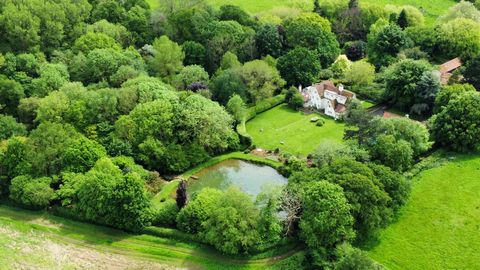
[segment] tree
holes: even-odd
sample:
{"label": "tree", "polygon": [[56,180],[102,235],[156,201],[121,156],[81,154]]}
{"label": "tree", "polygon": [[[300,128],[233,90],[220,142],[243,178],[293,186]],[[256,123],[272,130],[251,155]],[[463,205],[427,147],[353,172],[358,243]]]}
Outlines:
{"label": "tree", "polygon": [[408,23],[407,19],[407,15],[405,9],[402,9],[402,10],[399,15],[397,21],[397,25],[403,30],[409,26]]}
{"label": "tree", "polygon": [[385,80],[386,88],[385,97],[390,103],[396,105],[403,110],[410,110],[416,103],[416,95],[418,100],[419,95],[416,93],[419,92],[418,85],[425,73],[431,71],[432,69],[428,62],[408,59],[399,62],[389,67],[385,74]]}
{"label": "tree", "polygon": [[467,92],[474,92],[477,90],[472,85],[468,84],[455,84],[451,85],[443,86],[436,96],[434,113],[439,113],[442,109],[448,105],[449,101],[460,96],[461,96],[462,93]]}
{"label": "tree", "polygon": [[182,44],[182,50],[184,51],[185,55],[185,56],[183,64],[186,66],[191,65],[201,65],[201,66],[205,65],[205,47],[201,44],[197,42],[193,41],[187,41]]}
{"label": "tree", "polygon": [[364,41],[358,40],[359,41],[346,42],[344,45],[344,49],[345,53],[349,60],[353,61],[357,61],[365,57],[366,53],[366,44]]}
{"label": "tree", "polygon": [[279,58],[277,63],[277,67],[281,75],[286,81],[288,85],[294,85],[292,86],[302,85],[306,86],[316,81],[317,76],[321,69],[321,65],[315,52],[301,47],[299,47],[290,51],[285,55]]}
{"label": "tree", "polygon": [[228,70],[215,77],[212,81],[211,86],[211,90],[213,95],[213,99],[217,101],[221,104],[226,105],[229,99],[234,95],[238,95],[244,100],[246,100],[247,94],[247,87],[241,76],[236,72],[232,70]]}
{"label": "tree", "polygon": [[308,247],[312,250],[330,249],[343,242],[352,240],[355,236],[353,229],[353,218],[350,212],[351,209],[341,187],[335,184],[330,183],[326,181],[317,181],[306,186],[301,194],[301,198],[303,207],[303,212],[300,221],[301,234]]}
{"label": "tree", "polygon": [[357,230],[358,236],[361,239],[370,235],[378,229],[385,225],[391,219],[392,210],[388,207],[391,199],[384,190],[378,179],[374,176],[372,171],[365,164],[349,159],[336,159],[331,165],[320,170],[316,175],[322,175],[322,178],[330,182],[337,184],[343,188],[346,199],[351,206],[351,213],[355,220],[354,227]]}
{"label": "tree", "polygon": [[152,216],[150,202],[144,188],[145,184],[138,174],[130,172],[123,173],[109,158],[101,158],[90,171],[85,174],[85,179],[79,188],[76,195],[78,200],[74,205],[79,214],[85,219],[118,228],[134,231],[139,231],[150,224]]}
{"label": "tree", "polygon": [[96,33],[101,33],[106,35],[114,39],[118,44],[122,45],[122,47],[126,47],[132,44],[132,37],[130,32],[122,25],[118,24],[114,24],[104,19],[96,22],[88,26],[86,31]]}
{"label": "tree", "polygon": [[244,81],[247,88],[248,93],[252,102],[256,103],[262,100],[273,96],[274,92],[280,89],[285,85],[285,81],[281,78],[279,73],[277,69],[269,65],[265,61],[259,60],[254,60],[244,64],[240,71],[241,76]]}
{"label": "tree", "polygon": [[0,140],[2,141],[9,138],[13,136],[25,136],[27,133],[25,125],[18,123],[17,122],[12,116],[0,114]]}
{"label": "tree", "polygon": [[422,76],[417,84],[417,90],[415,93],[415,103],[412,107],[410,112],[420,115],[423,113],[431,113],[433,109],[435,100],[436,97],[441,85],[440,80],[440,74],[436,71],[432,71],[430,72],[425,72]]}
{"label": "tree", "polygon": [[283,49],[283,39],[278,30],[278,26],[271,24],[265,24],[260,26],[256,33],[255,38],[257,49],[261,56],[272,55],[270,56],[277,57],[281,56]]}
{"label": "tree", "polygon": [[223,253],[235,255],[240,253],[247,252],[256,245],[259,236],[257,230],[259,213],[249,196],[242,192],[236,189],[229,189],[219,197],[205,222],[201,225],[202,229],[199,234],[200,237]]}
{"label": "tree", "polygon": [[192,65],[190,66],[185,66],[173,79],[173,86],[174,84],[178,90],[184,90],[189,89],[190,86],[195,83],[199,83],[207,86],[209,82],[209,76],[207,72],[201,66],[197,65]]}
{"label": "tree", "polygon": [[463,61],[467,62],[480,54],[480,28],[478,23],[469,19],[459,18],[443,24],[438,28],[440,42],[439,43],[442,50],[446,56],[452,58],[460,56]]}
{"label": "tree", "polygon": [[383,164],[395,170],[399,171],[403,171],[409,168],[413,161],[413,151],[409,143],[404,140],[396,140],[393,135],[379,135],[376,139],[376,144],[372,146],[370,151],[372,158],[379,161]]}
{"label": "tree", "polygon": [[255,32],[253,29],[241,25],[235,21],[218,21],[211,24],[207,32],[205,39],[207,41],[205,46],[206,50],[206,68],[209,73],[213,73],[218,67],[220,61],[225,53],[229,51],[237,55],[239,59],[243,62],[253,59],[254,54],[254,38]]}
{"label": "tree", "polygon": [[332,64],[338,56],[340,52],[339,44],[335,36],[331,31],[331,27],[330,22],[326,19],[321,17],[317,14],[309,13],[297,18],[288,20],[284,23],[286,36],[288,45],[292,47],[303,47],[317,51],[317,55],[320,61],[321,65],[325,68]]}
{"label": "tree", "polygon": [[375,262],[370,258],[366,252],[358,248],[352,247],[349,243],[344,243],[337,246],[335,251],[336,259],[334,263],[334,269],[341,270],[364,270],[381,269],[381,267],[377,266]]}
{"label": "tree", "polygon": [[239,7],[234,5],[221,5],[220,8],[219,15],[218,15],[220,20],[225,21],[235,21],[242,25],[251,27],[255,26],[255,22],[251,17],[249,14]]}
{"label": "tree", "polygon": [[91,51],[95,49],[108,49],[121,50],[120,45],[111,37],[105,34],[101,33],[88,32],[84,35],[80,37],[76,40],[72,49],[76,53],[81,52],[87,55]]}
{"label": "tree", "polygon": [[26,142],[27,138],[23,137],[12,137],[3,143],[0,147],[0,169],[1,173],[0,178],[0,195],[8,194],[9,189],[11,180],[17,176],[22,175],[27,175],[30,171],[30,165],[27,160]]}
{"label": "tree", "polygon": [[157,76],[168,81],[172,80],[174,75],[178,72],[183,68],[183,62],[185,55],[180,46],[176,43],[172,41],[166,36],[161,36],[160,38],[156,38],[153,43],[154,52],[154,56],[147,61],[152,72]]}
{"label": "tree", "polygon": [[72,140],[61,153],[61,163],[64,171],[74,172],[78,173],[87,171],[95,165],[96,161],[101,158],[106,157],[107,153],[103,146],[96,142],[88,139],[84,137],[79,137],[79,138]]}
{"label": "tree", "polygon": [[21,175],[13,178],[10,186],[10,198],[17,202],[22,204],[28,206],[35,208],[43,208],[49,205],[51,201],[55,198],[55,194],[53,190],[50,186],[52,179],[48,177],[34,178],[28,175]]}
{"label": "tree", "polygon": [[187,184],[185,180],[183,180],[179,182],[176,192],[176,201],[178,209],[182,209],[187,203],[188,202],[187,189]]}
{"label": "tree", "polygon": [[6,113],[11,114],[15,114],[20,101],[25,95],[22,85],[14,80],[10,80],[3,76],[0,76],[0,102],[1,110]]}
{"label": "tree", "polygon": [[234,119],[238,122],[242,121],[244,118],[246,114],[247,110],[247,108],[244,101],[243,100],[238,94],[234,94],[229,100],[226,106],[227,111],[234,116]]}
{"label": "tree", "polygon": [[396,171],[392,170],[388,167],[381,165],[373,163],[369,163],[368,166],[372,170],[374,174],[379,180],[383,186],[383,188],[388,194],[392,200],[389,206],[394,212],[400,209],[407,201],[410,190],[410,184],[404,176],[400,173]]}
{"label": "tree", "polygon": [[352,88],[356,89],[367,86],[372,84],[375,78],[375,67],[367,62],[365,61],[358,61],[352,63],[350,69],[346,71],[345,80],[349,82],[352,86]]}
{"label": "tree", "polygon": [[430,129],[435,141],[445,147],[450,148],[456,151],[465,152],[478,150],[480,146],[480,129],[476,128],[480,114],[480,94],[477,92],[469,91],[460,94],[455,98],[451,99],[445,107],[437,114],[430,119]]}
{"label": "tree", "polygon": [[476,57],[468,63],[463,74],[465,78],[466,82],[467,82],[472,85],[478,90],[476,91],[480,91],[480,55]]}
{"label": "tree", "polygon": [[209,188],[204,188],[183,208],[180,211],[177,217],[177,225],[179,229],[185,232],[194,234],[200,232],[202,223],[206,222],[212,211],[214,211],[216,203],[222,195],[222,193],[220,190]]}
{"label": "tree", "polygon": [[459,18],[463,18],[470,19],[475,21],[480,22],[480,10],[476,9],[478,8],[474,6],[474,4],[469,1],[461,1],[455,5],[450,8],[447,12],[439,18],[438,19],[438,24],[440,25],[456,19]]}
{"label": "tree", "polygon": [[402,30],[401,28],[396,25],[392,24],[381,27],[377,30],[371,29],[369,35],[367,44],[369,59],[377,68],[388,65],[394,61],[396,56],[401,50],[410,46],[412,42]]}
{"label": "tree", "polygon": [[40,41],[40,37],[39,35],[41,22],[39,18],[31,14],[24,5],[18,6],[11,2],[2,6],[2,12],[0,16],[0,25],[4,32],[2,42],[8,47],[10,51],[19,52],[33,51],[38,48]]}

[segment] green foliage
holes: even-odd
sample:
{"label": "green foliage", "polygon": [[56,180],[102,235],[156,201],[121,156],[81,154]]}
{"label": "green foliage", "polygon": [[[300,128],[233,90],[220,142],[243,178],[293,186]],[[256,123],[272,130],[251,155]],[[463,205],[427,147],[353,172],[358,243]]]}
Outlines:
{"label": "green foliage", "polygon": [[334,269],[339,270],[367,270],[382,269],[384,268],[378,265],[370,258],[366,252],[359,249],[351,246],[350,244],[345,243],[338,246],[335,251],[336,259],[334,265]]}
{"label": "green foliage", "polygon": [[180,90],[185,90],[194,83],[200,83],[206,86],[209,82],[209,76],[207,72],[201,66],[197,65],[192,65],[190,66],[185,66],[180,72],[180,73],[175,76],[173,80],[173,84]]}
{"label": "green foliage", "polygon": [[278,57],[281,56],[283,49],[283,44],[284,42],[282,37],[280,34],[277,26],[272,24],[265,24],[260,26],[256,33],[255,38],[257,48],[259,52],[262,56],[270,55],[274,57]]}
{"label": "green foliage", "polygon": [[154,218],[153,219],[152,224],[156,226],[169,227],[174,227],[176,223],[176,218],[179,211],[176,201],[172,199],[169,199],[162,203],[161,207],[158,208],[154,214]]}
{"label": "green foliage", "polygon": [[358,61],[352,63],[350,68],[346,71],[345,76],[345,80],[351,84],[354,91],[359,90],[372,84],[375,78],[375,67],[367,62],[365,61]]}
{"label": "green foliage", "polygon": [[61,154],[61,163],[64,171],[74,172],[78,173],[87,171],[95,165],[96,161],[106,156],[106,151],[101,145],[94,141],[88,139],[84,137],[80,137],[80,138],[72,140],[68,144]]}
{"label": "green foliage", "polygon": [[330,22],[326,19],[321,17],[317,14],[309,13],[284,22],[287,41],[290,47],[304,47],[317,52],[321,65],[325,68],[332,64],[338,56],[340,52],[339,44],[335,36],[331,31],[331,27]]}
{"label": "green foliage", "polygon": [[439,32],[440,46],[446,57],[452,58],[460,56],[465,61],[469,61],[480,53],[480,30],[479,23],[466,18],[458,18],[441,25],[438,30]]}
{"label": "green foliage", "polygon": [[13,80],[8,79],[3,76],[0,76],[0,105],[3,112],[10,113],[14,113],[16,110],[20,100],[25,96],[23,88],[21,84]]}
{"label": "green foliage", "polygon": [[245,83],[251,101],[255,103],[273,96],[274,92],[279,90],[285,85],[285,81],[281,78],[279,73],[276,68],[269,65],[264,61],[260,60],[254,60],[244,64],[240,70],[240,74]]}
{"label": "green foliage", "polygon": [[258,242],[258,233],[256,229],[258,222],[258,211],[249,196],[239,190],[233,189],[229,189],[222,194],[215,203],[211,212],[207,219],[201,225],[202,229],[199,233],[200,237],[220,251],[227,254],[235,254],[247,252]]}
{"label": "green foliage", "polygon": [[227,111],[234,116],[234,119],[238,122],[244,120],[246,113],[247,108],[243,100],[239,95],[235,94],[229,100],[226,106]]}
{"label": "green foliage", "polygon": [[449,101],[460,96],[464,93],[467,92],[474,92],[477,90],[472,85],[468,84],[452,84],[454,85],[449,85],[442,87],[440,91],[438,93],[435,100],[435,108],[434,112],[437,113],[441,111],[442,109],[448,105]]}
{"label": "green foliage", "polygon": [[397,141],[393,135],[379,135],[376,139],[376,144],[369,149],[373,159],[380,161],[383,164],[395,170],[402,171],[406,170],[412,165],[413,157],[413,151],[409,143],[401,139]]}
{"label": "green foliage", "polygon": [[223,72],[218,76],[213,79],[211,85],[211,90],[213,95],[213,99],[217,101],[221,104],[227,104],[229,99],[234,95],[239,95],[242,99],[246,100],[247,94],[247,87],[244,82],[242,78],[238,73],[233,70],[228,70]]}
{"label": "green foliage", "polygon": [[92,169],[85,174],[85,180],[81,185],[77,191],[78,201],[74,204],[77,212],[85,219],[123,229],[137,231],[149,225],[152,217],[149,201],[145,191],[144,184],[139,175],[135,173],[123,172],[108,158],[101,158]]}
{"label": "green foliage", "polygon": [[22,175],[16,177],[12,179],[10,187],[10,198],[17,202],[22,204],[28,206],[35,208],[43,208],[49,205],[51,201],[55,198],[55,194],[53,190],[50,186],[52,179],[48,177],[34,178],[28,175]]}
{"label": "green foliage", "polygon": [[310,249],[315,250],[329,249],[344,241],[348,241],[354,238],[355,234],[352,228],[353,222],[353,218],[350,212],[350,207],[341,187],[335,184],[330,183],[326,181],[319,181],[310,184],[304,188],[301,197],[303,210],[300,222],[302,237],[305,241]]}
{"label": "green foliage", "polygon": [[0,140],[4,140],[9,138],[13,136],[23,136],[27,134],[26,127],[22,124],[17,122],[12,116],[6,115],[1,115],[0,113]]}
{"label": "green foliage", "polygon": [[177,225],[179,229],[185,232],[192,233],[197,233],[201,230],[201,226],[208,218],[214,210],[217,202],[222,195],[222,192],[216,189],[204,188],[187,204],[187,206],[181,209],[177,217]]}
{"label": "green foliage", "polygon": [[480,94],[477,92],[467,91],[450,100],[446,106],[437,114],[430,119],[430,129],[435,140],[438,143],[445,147],[458,151],[464,152],[477,150],[479,148],[480,134],[480,129],[477,128],[480,115]]}
{"label": "green foliage", "polygon": [[81,53],[87,54],[91,51],[95,49],[109,49],[120,50],[121,48],[117,42],[111,37],[105,34],[98,32],[97,33],[93,32],[89,32],[84,35],[78,38],[75,42],[72,49],[76,53],[83,52]]}
{"label": "green foliage", "polygon": [[176,43],[172,41],[166,36],[162,36],[155,39],[152,45],[154,50],[153,57],[146,60],[152,73],[161,78],[165,80],[170,81],[174,78],[172,77],[183,68],[183,62],[185,55],[180,46]]}
{"label": "green foliage", "polygon": [[219,21],[213,23],[210,25],[205,37],[206,43],[205,47],[206,51],[206,68],[209,73],[213,73],[219,66],[220,61],[225,53],[229,51],[237,55],[239,59],[243,62],[253,59],[254,36],[255,32],[253,29],[241,25],[235,21]]}
{"label": "green foliage", "polygon": [[292,86],[302,85],[306,86],[316,81],[317,76],[321,69],[321,66],[317,56],[316,52],[300,47],[298,47],[290,51],[285,55],[279,58],[277,63],[277,67],[281,75],[286,81],[288,85],[294,85]]}
{"label": "green foliage", "polygon": [[30,167],[26,159],[26,137],[13,137],[8,140],[1,143],[0,154],[0,169],[1,173],[0,178],[0,195],[8,194],[10,183],[13,178],[19,175],[28,174]]}
{"label": "green foliage", "polygon": [[[390,103],[395,105],[404,110],[411,110],[415,104],[424,103],[426,102],[431,103],[429,95],[435,95],[438,90],[439,82],[434,80],[429,82],[425,81],[424,76],[426,73],[432,70],[432,68],[428,62],[407,59],[390,66],[385,74],[385,80],[386,88],[385,97]],[[422,98],[420,93],[423,89],[426,91],[425,98]],[[425,82],[426,86],[422,89],[420,84],[421,81]],[[427,88],[433,85],[433,89]]]}
{"label": "green foliage", "polygon": [[187,41],[182,44],[182,49],[185,53],[185,57],[182,63],[186,66],[191,65],[205,65],[205,47],[200,43],[193,41]]}
{"label": "green foliage", "polygon": [[463,73],[464,76],[466,81],[467,82],[471,84],[478,90],[480,89],[480,55],[476,56],[471,62],[468,63],[464,72]]}
{"label": "green foliage", "polygon": [[[402,49],[410,47],[411,41],[399,26],[391,24],[393,25],[380,26],[378,29],[370,29],[367,46],[368,50],[369,61],[372,62],[378,69],[382,66],[386,66],[394,62],[396,56]],[[377,27],[376,25],[371,27]]]}

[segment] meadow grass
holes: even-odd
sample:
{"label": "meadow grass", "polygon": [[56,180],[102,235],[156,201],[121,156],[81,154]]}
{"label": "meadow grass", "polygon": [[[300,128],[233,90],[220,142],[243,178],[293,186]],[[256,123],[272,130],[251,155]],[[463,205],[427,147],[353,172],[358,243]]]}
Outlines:
{"label": "meadow grass", "polygon": [[[314,151],[322,142],[334,141],[337,142],[342,142],[344,131],[344,124],[322,114],[317,113],[307,114],[290,109],[286,104],[282,104],[258,115],[246,124],[248,134],[252,135],[253,143],[256,147],[272,150],[279,148],[281,151],[293,154],[306,156]],[[325,123],[321,128],[310,121],[313,117],[318,117],[323,119]]]}
{"label": "meadow grass", "polygon": [[[268,13],[277,8],[288,7],[298,8],[305,11],[309,11],[312,10],[313,4],[313,0],[236,0],[207,0],[207,2],[216,7],[229,4],[238,6],[252,14],[255,14],[264,12]],[[449,8],[458,2],[451,0],[375,0],[360,0],[360,3],[364,3],[383,7],[387,5],[397,5],[395,6],[410,5],[419,8],[423,11],[427,24],[433,24],[437,18],[446,12]],[[157,8],[159,5],[159,0],[147,0],[152,8]],[[345,0],[336,0],[339,1],[348,2]]]}
{"label": "meadow grass", "polygon": [[[79,222],[55,216],[43,211],[30,211],[0,204],[0,255],[0,261],[3,266],[11,265],[10,270],[22,265],[45,266],[44,258],[39,257],[34,254],[29,254],[29,247],[22,250],[23,257],[15,256],[19,251],[15,249],[15,242],[36,242],[33,237],[73,246],[94,250],[114,256],[118,254],[144,261],[159,262],[165,264],[195,269],[268,269],[278,262],[274,258],[256,259],[251,259],[247,257],[232,257],[224,256],[211,248],[195,242],[180,239],[141,234],[132,234],[122,231],[101,226]],[[14,257],[7,257],[3,255],[11,255]],[[62,270],[64,265],[60,265]]]}
{"label": "meadow grass", "polygon": [[459,155],[438,167],[424,171],[414,178],[413,187],[410,199],[406,205],[401,211],[398,220],[380,233],[378,245],[374,246],[369,252],[371,257],[391,269],[480,269],[480,176],[480,154],[474,155]]}

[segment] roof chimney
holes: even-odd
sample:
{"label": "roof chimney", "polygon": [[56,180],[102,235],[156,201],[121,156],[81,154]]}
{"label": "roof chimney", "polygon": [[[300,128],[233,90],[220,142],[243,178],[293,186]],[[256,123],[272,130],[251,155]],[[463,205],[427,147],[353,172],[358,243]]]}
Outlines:
{"label": "roof chimney", "polygon": [[338,88],[340,92],[343,92],[344,90],[344,85],[343,84],[339,84]]}

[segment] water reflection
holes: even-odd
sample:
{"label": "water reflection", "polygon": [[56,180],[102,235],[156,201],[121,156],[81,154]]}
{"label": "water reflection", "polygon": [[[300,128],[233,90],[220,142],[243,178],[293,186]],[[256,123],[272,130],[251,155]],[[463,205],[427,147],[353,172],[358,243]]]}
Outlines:
{"label": "water reflection", "polygon": [[278,173],[274,168],[267,166],[253,164],[239,160],[227,160],[207,168],[201,171],[197,174],[198,178],[197,180],[189,180],[188,187],[187,189],[189,194],[193,194],[206,187],[217,188],[223,190],[225,190],[232,186],[236,186],[243,191],[255,197],[261,192],[287,183],[287,179]]}

